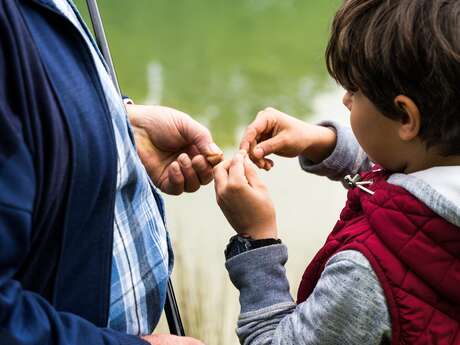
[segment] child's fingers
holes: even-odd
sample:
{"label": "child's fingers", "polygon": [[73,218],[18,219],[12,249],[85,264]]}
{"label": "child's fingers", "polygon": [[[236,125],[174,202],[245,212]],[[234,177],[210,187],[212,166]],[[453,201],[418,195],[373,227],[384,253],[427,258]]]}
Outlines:
{"label": "child's fingers", "polygon": [[237,153],[232,160],[229,171],[228,186],[232,189],[236,190],[243,186],[247,184],[247,180],[245,176],[244,162],[244,158],[246,155],[244,151]]}
{"label": "child's fingers", "polygon": [[276,119],[272,116],[270,112],[266,111],[262,111],[258,113],[258,114],[255,120],[248,126],[242,139],[240,145],[240,149],[244,150],[248,152],[251,146],[257,143],[257,138],[261,137],[264,133],[270,133],[273,129],[276,123]]}
{"label": "child's fingers", "polygon": [[263,169],[267,171],[271,170],[273,168],[274,164],[273,160],[266,158],[264,158],[263,161]]}
{"label": "child's fingers", "polygon": [[249,154],[248,152],[249,157],[253,162],[259,169],[263,169],[269,171],[274,166],[274,162],[270,159],[264,157],[260,158],[254,156],[253,152],[253,148],[251,148]]}
{"label": "child's fingers", "polygon": [[270,171],[273,167],[274,166],[274,162],[270,159],[266,158],[258,159],[251,157],[251,159],[256,166],[260,169],[267,170],[265,171]]}
{"label": "child's fingers", "polygon": [[228,182],[228,171],[231,161],[227,160],[220,163],[214,167],[213,172],[214,176],[215,190],[218,195],[220,195],[224,189],[225,189]]}
{"label": "child's fingers", "polygon": [[256,159],[261,159],[270,154],[279,152],[285,145],[285,141],[282,135],[278,135],[261,142],[256,145],[252,153]]}
{"label": "child's fingers", "polygon": [[264,165],[263,163],[263,159],[259,159],[254,156],[253,153],[255,146],[256,148],[257,143],[256,141],[252,141],[247,152],[247,155],[248,153],[250,159],[258,166],[258,168],[262,169]]}
{"label": "child's fingers", "polygon": [[256,138],[258,134],[258,129],[252,124],[247,127],[247,128],[240,143],[240,149],[249,152],[251,147],[255,146],[256,142]]}
{"label": "child's fingers", "polygon": [[262,183],[257,174],[250,161],[248,157],[246,157],[244,161],[244,167],[245,175],[250,186],[253,187],[257,187],[262,185]]}

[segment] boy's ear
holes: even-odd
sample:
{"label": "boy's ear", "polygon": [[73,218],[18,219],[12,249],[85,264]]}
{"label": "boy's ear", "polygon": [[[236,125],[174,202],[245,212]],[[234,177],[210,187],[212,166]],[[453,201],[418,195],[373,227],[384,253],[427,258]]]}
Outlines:
{"label": "boy's ear", "polygon": [[421,118],[419,110],[416,104],[409,97],[402,95],[398,95],[394,100],[396,107],[407,115],[402,119],[399,129],[399,136],[401,140],[405,141],[409,141],[415,138],[418,134],[420,130],[421,122]]}

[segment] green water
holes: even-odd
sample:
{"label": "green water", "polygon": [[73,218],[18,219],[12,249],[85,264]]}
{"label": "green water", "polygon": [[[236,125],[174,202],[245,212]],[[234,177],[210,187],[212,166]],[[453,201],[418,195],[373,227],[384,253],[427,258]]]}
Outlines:
{"label": "green water", "polygon": [[[340,4],[339,0],[98,0],[115,65],[123,92],[139,103],[147,100],[178,108],[187,112],[209,126],[218,144],[225,146],[234,145],[235,130],[249,122],[259,110],[267,106],[277,107],[291,114],[302,117],[309,114],[311,103],[317,93],[325,87],[327,78],[323,57],[333,13]],[[77,5],[86,17],[85,0],[76,0]]]}

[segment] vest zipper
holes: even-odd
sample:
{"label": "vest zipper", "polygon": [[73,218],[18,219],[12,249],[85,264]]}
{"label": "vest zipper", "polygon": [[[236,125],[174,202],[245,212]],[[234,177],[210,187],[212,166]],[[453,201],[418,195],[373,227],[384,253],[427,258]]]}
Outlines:
{"label": "vest zipper", "polygon": [[362,190],[371,195],[375,195],[375,192],[365,187],[365,185],[369,185],[373,184],[373,180],[366,181],[362,181],[361,179],[361,175],[357,174],[353,176],[352,175],[348,175],[344,177],[344,180],[346,184],[349,188],[354,188],[356,187]]}

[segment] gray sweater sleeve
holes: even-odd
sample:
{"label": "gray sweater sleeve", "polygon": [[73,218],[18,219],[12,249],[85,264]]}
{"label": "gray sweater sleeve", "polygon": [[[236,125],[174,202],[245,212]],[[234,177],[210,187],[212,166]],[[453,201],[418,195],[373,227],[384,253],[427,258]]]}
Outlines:
{"label": "gray sweater sleeve", "polygon": [[329,260],[311,296],[304,302],[298,305],[294,303],[289,291],[289,284],[286,277],[284,266],[287,260],[287,248],[283,245],[272,245],[243,253],[227,261],[226,266],[233,284],[240,292],[241,311],[238,322],[237,333],[241,344],[249,345],[270,344],[282,345],[294,344],[301,345],[324,344],[328,345],[343,344],[355,345],[379,344],[385,339],[391,339],[390,319],[383,292],[378,280],[367,259],[359,252],[350,250],[338,253]]}
{"label": "gray sweater sleeve", "polygon": [[327,177],[333,180],[339,180],[349,174],[355,174],[361,171],[365,171],[370,169],[372,164],[367,155],[362,149],[356,139],[350,127],[343,126],[333,121],[325,121],[320,123],[320,125],[333,129],[337,135],[337,142],[334,150],[329,157],[316,165],[305,156],[299,156],[299,161],[302,169],[308,172]]}

